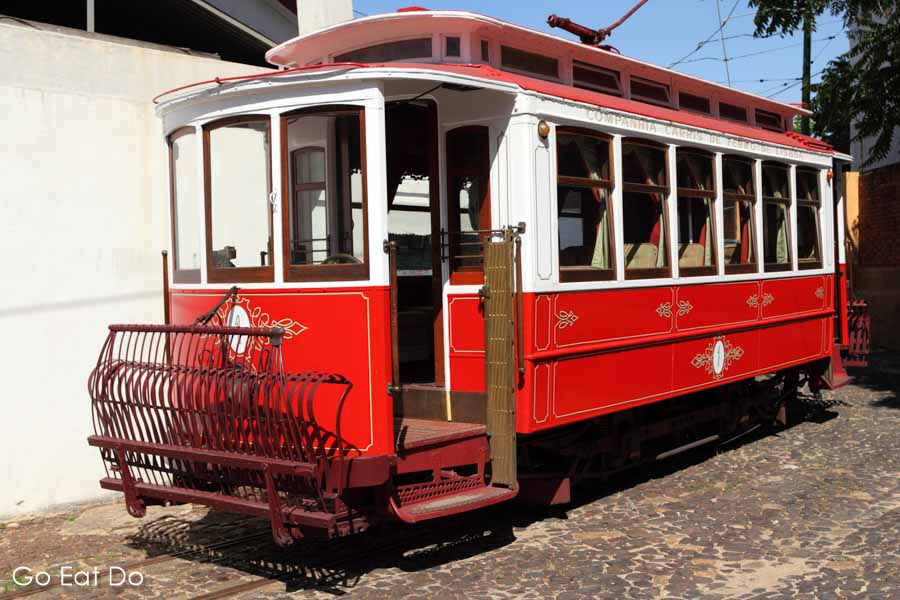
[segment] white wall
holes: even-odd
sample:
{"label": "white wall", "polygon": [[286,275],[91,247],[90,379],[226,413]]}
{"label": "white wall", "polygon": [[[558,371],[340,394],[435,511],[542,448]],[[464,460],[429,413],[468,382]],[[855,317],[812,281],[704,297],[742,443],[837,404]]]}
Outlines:
{"label": "white wall", "polygon": [[353,18],[353,7],[352,0],[298,0],[298,23],[300,36]]}
{"label": "white wall", "polygon": [[0,516],[39,510],[52,504],[87,499],[101,495],[97,482],[103,473],[98,451],[87,446],[85,439],[92,431],[90,403],[85,383],[104,339],[107,324],[117,322],[161,322],[162,311],[160,251],[168,245],[166,154],[160,125],[150,100],[159,91],[215,76],[257,72],[261,69],[148,46],[116,41],[106,36],[46,32],[23,26],[0,24],[0,252],[3,267],[0,278],[0,420],[4,425],[0,441]]}

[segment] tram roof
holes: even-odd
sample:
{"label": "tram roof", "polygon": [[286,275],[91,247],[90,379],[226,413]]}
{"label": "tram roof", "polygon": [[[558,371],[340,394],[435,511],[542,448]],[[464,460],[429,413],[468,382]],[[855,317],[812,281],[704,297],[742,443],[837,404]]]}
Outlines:
{"label": "tram roof", "polygon": [[[205,92],[211,86],[217,90],[223,85],[251,84],[258,81],[303,81],[307,79],[322,82],[324,74],[329,79],[388,79],[427,79],[473,86],[477,85],[509,93],[528,92],[549,98],[565,100],[731,135],[816,152],[834,154],[832,147],[823,141],[791,131],[777,132],[701,114],[659,106],[497,69],[485,64],[392,63],[329,63],[204,81],[180,87],[160,94],[157,99],[166,97],[162,104]],[[192,91],[173,98],[174,93],[188,90]]]}
{"label": "tram roof", "polygon": [[368,16],[337,24],[291,39],[269,50],[266,55],[267,60],[276,65],[288,68],[325,62],[329,57],[371,45],[438,33],[456,33],[490,37],[496,41],[549,57],[560,59],[569,58],[596,66],[617,70],[626,69],[630,74],[665,83],[677,83],[692,93],[703,91],[714,93],[726,99],[742,99],[751,107],[775,112],[782,115],[806,115],[812,112],[800,106],[775,100],[715,83],[576,41],[559,37],[477,13],[457,10],[430,10],[418,7],[407,7],[391,13]]}

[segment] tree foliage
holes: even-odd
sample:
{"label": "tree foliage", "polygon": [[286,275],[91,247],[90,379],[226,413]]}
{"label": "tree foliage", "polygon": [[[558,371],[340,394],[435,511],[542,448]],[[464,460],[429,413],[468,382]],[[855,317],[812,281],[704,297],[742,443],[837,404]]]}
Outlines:
{"label": "tree foliage", "polygon": [[823,72],[821,82],[812,86],[813,96],[810,107],[813,113],[812,128],[814,134],[827,142],[840,152],[850,153],[850,118],[853,113],[851,105],[852,88],[846,84],[852,77],[850,59],[843,55],[830,62]]}
{"label": "tree foliage", "polygon": [[849,148],[851,120],[856,126],[855,140],[871,137],[876,139],[864,164],[870,164],[884,158],[890,149],[894,134],[900,127],[900,9],[894,0],[749,0],[750,6],[758,9],[754,20],[757,36],[790,35],[802,28],[804,16],[808,10],[813,19],[827,11],[843,19],[852,43],[850,51],[830,62],[823,71],[821,82],[813,86],[814,97],[812,101],[814,133],[841,150]]}

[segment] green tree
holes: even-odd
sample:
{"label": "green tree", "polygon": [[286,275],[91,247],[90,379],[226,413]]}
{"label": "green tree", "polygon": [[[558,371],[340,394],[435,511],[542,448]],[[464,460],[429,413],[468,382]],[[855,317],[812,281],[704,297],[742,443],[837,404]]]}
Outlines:
{"label": "green tree", "polygon": [[852,88],[847,84],[852,78],[852,66],[848,57],[843,54],[829,63],[822,73],[821,82],[812,86],[813,97],[811,107],[813,113],[812,132],[818,137],[826,141],[839,151],[850,153],[850,123],[853,113],[851,105],[852,97]]}
{"label": "green tree", "polygon": [[[802,27],[805,34],[815,31],[815,19],[825,11],[843,18],[852,43],[851,51],[830,62],[823,72],[822,82],[814,86],[804,85],[804,100],[813,110],[813,133],[823,137],[839,148],[849,145],[849,123],[854,120],[857,130],[854,140],[872,136],[875,141],[865,165],[884,158],[889,150],[895,132],[900,126],[900,19],[897,3],[891,0],[749,0],[750,6],[758,9],[754,20],[757,36],[790,35]],[[805,85],[809,79],[809,58],[808,43],[804,43],[803,78]],[[816,98],[810,102],[807,91],[816,93]],[[809,130],[809,121],[804,119],[804,133]]]}
{"label": "green tree", "polygon": [[[829,7],[830,0],[749,0],[749,6],[758,8],[753,21],[756,27],[755,36],[760,37],[767,37],[777,34],[783,36],[792,34],[801,27],[803,31],[802,86],[802,102],[808,108],[811,104],[811,44],[812,34],[815,30],[816,18]],[[809,116],[803,116],[801,120],[800,132],[807,135],[811,133]]]}

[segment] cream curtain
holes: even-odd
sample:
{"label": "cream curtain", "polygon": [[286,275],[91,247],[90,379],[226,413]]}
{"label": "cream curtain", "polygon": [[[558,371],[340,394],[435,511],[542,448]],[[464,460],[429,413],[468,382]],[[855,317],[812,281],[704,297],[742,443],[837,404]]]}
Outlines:
{"label": "cream curtain", "polygon": [[[590,267],[601,269],[610,269],[609,250],[609,213],[608,209],[609,195],[608,190],[604,188],[592,188],[592,192],[598,204],[598,219],[595,244]],[[573,136],[582,160],[590,178],[596,180],[602,180],[606,174],[600,172],[600,167],[604,162],[604,157],[599,156],[597,145],[591,143],[591,139],[583,136]]]}

